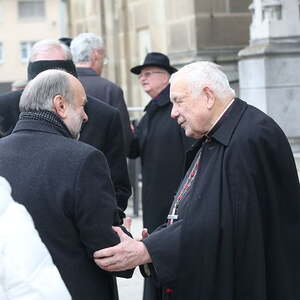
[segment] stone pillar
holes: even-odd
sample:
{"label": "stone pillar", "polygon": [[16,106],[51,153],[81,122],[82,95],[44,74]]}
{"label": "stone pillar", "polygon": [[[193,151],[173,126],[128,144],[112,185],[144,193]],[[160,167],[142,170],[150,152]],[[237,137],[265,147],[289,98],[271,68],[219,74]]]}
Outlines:
{"label": "stone pillar", "polygon": [[239,52],[239,63],[240,95],[242,99],[259,108],[274,118],[284,131],[288,137],[294,152],[300,152],[300,21],[299,12],[300,0],[254,0],[249,8],[252,13],[252,23],[250,27],[250,45]]}

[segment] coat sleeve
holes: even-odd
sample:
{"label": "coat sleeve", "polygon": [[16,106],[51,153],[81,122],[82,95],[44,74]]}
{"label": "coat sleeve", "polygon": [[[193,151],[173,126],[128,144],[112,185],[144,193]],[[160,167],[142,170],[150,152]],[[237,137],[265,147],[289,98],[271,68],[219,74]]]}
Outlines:
{"label": "coat sleeve", "polygon": [[75,191],[75,200],[73,210],[74,217],[76,225],[79,231],[81,240],[86,247],[88,254],[92,257],[94,251],[115,245],[119,243],[119,239],[112,229],[114,215],[117,205],[113,188],[109,174],[109,170],[104,155],[99,151],[93,151],[82,164],[78,173],[74,187]]}
{"label": "coat sleeve", "polygon": [[125,151],[126,155],[129,151],[129,147],[133,138],[133,134],[130,127],[130,121],[129,116],[122,89],[118,86],[114,86],[113,88],[108,89],[108,93],[106,96],[110,101],[109,100],[110,105],[111,105],[119,110],[120,114],[123,131]]}
{"label": "coat sleeve", "polygon": [[111,177],[115,189],[117,202],[118,206],[124,211],[127,207],[127,203],[129,198],[131,194],[131,188],[127,166],[127,164],[124,149],[124,145],[122,133],[120,130],[121,126],[121,121],[120,116],[118,111],[115,111],[114,116],[111,121],[107,133],[107,138],[110,142],[110,147],[106,147],[104,152],[109,166],[110,167]]}
{"label": "coat sleeve", "polygon": [[137,124],[135,129],[134,136],[131,142],[128,154],[127,153],[128,158],[133,159],[135,159],[142,155],[140,148],[142,136],[143,129],[145,121],[143,117],[138,124]]}
{"label": "coat sleeve", "polygon": [[179,257],[180,239],[182,224],[182,220],[178,220],[178,221],[169,226],[164,225],[159,228],[143,241],[151,257],[152,261],[151,274],[150,278],[157,284],[155,285],[173,287],[177,276],[178,263]]}
{"label": "coat sleeve", "polygon": [[[86,248],[89,257],[93,260],[93,253],[98,250],[118,244],[120,241],[116,233],[111,229],[115,218],[115,214],[118,209],[116,201],[113,187],[109,173],[109,169],[104,155],[99,151],[94,150],[88,157],[81,166],[75,183],[75,199],[73,211],[74,213],[75,224],[78,229],[81,241]],[[129,270],[127,271],[114,273],[114,275],[127,278],[132,276],[133,270]]]}

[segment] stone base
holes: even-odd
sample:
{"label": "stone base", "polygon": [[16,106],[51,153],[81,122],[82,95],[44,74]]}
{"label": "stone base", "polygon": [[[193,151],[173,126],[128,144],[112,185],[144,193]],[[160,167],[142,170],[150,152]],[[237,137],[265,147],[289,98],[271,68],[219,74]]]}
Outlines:
{"label": "stone base", "polygon": [[281,43],[280,40],[272,41],[265,41],[260,44],[254,44],[239,52],[240,59],[239,64],[240,86],[240,94],[242,99],[251,104],[257,107],[272,117],[278,123],[290,140],[292,148],[294,152],[300,152],[300,103],[299,99],[300,91],[300,44],[298,38],[294,42],[283,40]]}

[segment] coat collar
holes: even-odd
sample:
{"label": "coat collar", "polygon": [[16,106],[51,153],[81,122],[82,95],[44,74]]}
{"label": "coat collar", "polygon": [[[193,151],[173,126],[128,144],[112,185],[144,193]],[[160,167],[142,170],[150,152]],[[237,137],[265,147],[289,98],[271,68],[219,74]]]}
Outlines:
{"label": "coat collar", "polygon": [[76,68],[76,69],[78,76],[99,76],[93,69],[85,67],[80,67]]}
{"label": "coat collar", "polygon": [[186,159],[185,170],[187,170],[204,141],[209,142],[213,140],[213,139],[226,146],[229,144],[232,135],[240,119],[247,107],[247,103],[237,98],[236,98],[232,104],[217,123],[208,134],[200,139],[195,143],[192,146],[186,153]]}
{"label": "coat collar", "polygon": [[12,133],[14,133],[24,131],[41,132],[60,135],[71,138],[70,134],[68,133],[64,130],[52,125],[52,124],[44,120],[29,120],[25,119],[27,120],[19,120],[16,125]]}
{"label": "coat collar", "polygon": [[207,135],[208,140],[209,139],[214,139],[226,146],[229,144],[232,135],[240,119],[247,107],[247,103],[243,101],[240,99],[236,98],[232,104],[227,110],[222,117]]}
{"label": "coat collar", "polygon": [[170,86],[169,84],[166,88],[161,91],[159,95],[152,99],[147,105],[144,110],[145,111],[149,110],[150,107],[154,105],[157,107],[162,107],[167,105],[170,104],[169,94],[170,92]]}

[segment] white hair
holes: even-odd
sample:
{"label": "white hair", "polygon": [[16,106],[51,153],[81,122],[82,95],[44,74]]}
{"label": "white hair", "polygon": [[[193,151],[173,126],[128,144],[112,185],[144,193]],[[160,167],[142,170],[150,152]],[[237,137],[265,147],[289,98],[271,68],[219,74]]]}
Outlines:
{"label": "white hair", "polygon": [[187,65],[182,68],[177,72],[171,75],[170,83],[174,82],[175,79],[179,77],[184,78],[187,82],[190,89],[191,93],[195,96],[199,95],[204,87],[206,86],[210,88],[220,100],[225,99],[230,96],[235,98],[235,91],[230,87],[228,79],[224,72],[221,71],[220,66],[214,63],[207,61],[201,61],[193,63]]}
{"label": "white hair", "polygon": [[41,52],[47,52],[51,53],[51,51],[55,49],[56,50],[60,51],[64,54],[65,58],[65,60],[72,60],[72,55],[70,50],[66,45],[62,43],[57,40],[51,39],[46,39],[39,41],[34,44],[31,50],[31,53],[29,61],[32,62],[36,61],[36,57],[38,57],[39,56]]}
{"label": "white hair", "polygon": [[93,50],[97,49],[104,50],[104,44],[103,39],[99,36],[93,33],[82,33],[75,37],[72,41],[70,47],[73,58],[73,60],[75,64],[84,62],[88,62],[91,61],[91,57],[93,52]]}

